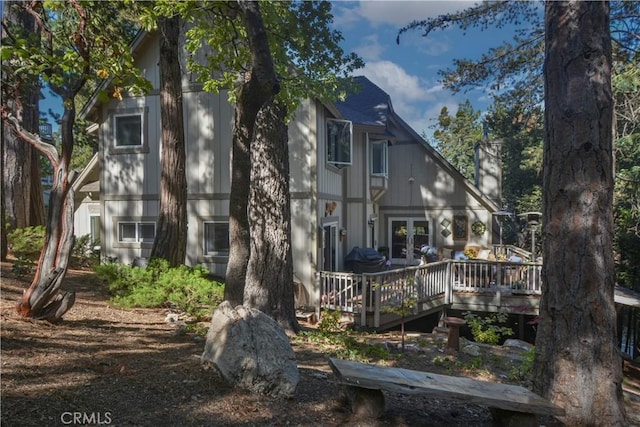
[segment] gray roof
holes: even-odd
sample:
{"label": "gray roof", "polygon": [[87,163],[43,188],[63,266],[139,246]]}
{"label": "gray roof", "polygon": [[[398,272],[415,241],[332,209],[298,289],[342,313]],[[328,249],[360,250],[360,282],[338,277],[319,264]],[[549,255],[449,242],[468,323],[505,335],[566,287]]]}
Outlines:
{"label": "gray roof", "polygon": [[354,78],[356,84],[360,89],[356,92],[351,94],[343,101],[338,101],[334,104],[344,118],[358,124],[369,125],[386,126],[388,117],[392,110],[390,96],[379,87],[363,76],[359,76]]}

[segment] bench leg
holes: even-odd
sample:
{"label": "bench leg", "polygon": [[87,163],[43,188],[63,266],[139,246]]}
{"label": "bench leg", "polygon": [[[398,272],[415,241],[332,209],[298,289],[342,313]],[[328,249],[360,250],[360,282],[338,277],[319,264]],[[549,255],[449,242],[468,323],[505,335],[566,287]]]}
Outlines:
{"label": "bench leg", "polygon": [[492,425],[495,427],[538,427],[538,423],[535,415],[530,413],[526,413],[507,410],[496,408],[489,408],[493,420]]}
{"label": "bench leg", "polygon": [[383,394],[381,390],[371,389],[347,385],[344,385],[344,393],[353,414],[358,418],[379,418],[384,414],[385,408],[385,402]]}

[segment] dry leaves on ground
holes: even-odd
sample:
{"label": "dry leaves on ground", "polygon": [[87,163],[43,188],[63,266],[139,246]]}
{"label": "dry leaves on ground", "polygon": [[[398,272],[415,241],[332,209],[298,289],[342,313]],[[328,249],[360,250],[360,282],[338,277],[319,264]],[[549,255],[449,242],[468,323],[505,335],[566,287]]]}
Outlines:
{"label": "dry leaves on ground", "polygon": [[[0,313],[2,320],[2,385],[2,425],[12,426],[97,425],[142,426],[329,426],[352,425],[375,426],[480,426],[492,424],[487,408],[462,402],[412,395],[386,394],[386,414],[379,420],[355,421],[341,400],[341,387],[336,382],[326,361],[333,355],[329,348],[310,340],[296,339],[292,341],[297,356],[300,378],[295,400],[280,400],[252,394],[230,387],[210,368],[199,363],[204,344],[202,338],[165,321],[167,309],[144,309],[124,310],[110,306],[105,286],[89,272],[69,271],[63,288],[77,291],[76,304],[60,324],[23,320],[16,315],[14,308],[19,295],[29,284],[11,277],[9,264],[3,263]],[[498,352],[483,358],[479,368],[473,357],[461,354],[449,359],[442,351],[443,340],[427,334],[416,334],[408,339],[410,350],[390,362],[396,366],[439,373],[469,376],[494,381],[505,381],[513,360]],[[628,410],[640,415],[640,373],[635,366],[636,379],[626,381]],[[396,332],[369,338],[395,347],[400,340]],[[552,419],[547,419],[545,425],[558,424]]]}

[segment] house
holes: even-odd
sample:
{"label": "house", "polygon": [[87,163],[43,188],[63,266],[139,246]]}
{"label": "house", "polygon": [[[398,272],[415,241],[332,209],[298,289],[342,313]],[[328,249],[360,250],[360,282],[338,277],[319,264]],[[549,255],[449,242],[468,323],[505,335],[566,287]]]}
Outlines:
{"label": "house", "polygon": [[[395,265],[418,263],[418,251],[423,244],[449,250],[471,244],[485,247],[491,245],[494,237],[492,212],[498,211],[499,179],[494,175],[487,189],[470,183],[427,143],[395,112],[389,95],[364,77],[358,77],[359,91],[342,102],[324,103],[311,99],[302,102],[289,126],[290,178],[294,270],[299,305],[317,306],[319,299],[315,273],[322,270],[340,271],[344,268],[343,258],[354,246],[381,248]],[[146,33],[134,43],[137,64],[156,89],[147,95],[103,102],[93,97],[81,114],[97,125],[100,153],[83,173],[78,185],[80,201],[75,229],[91,232],[99,221],[101,256],[130,264],[135,258],[149,256],[155,234],[160,192],[160,108],[158,86],[158,37]],[[227,93],[207,93],[185,71],[183,79],[183,101],[187,158],[188,204],[188,236],[187,265],[203,264],[214,274],[224,276],[229,248],[228,224],[233,107],[227,100]]]}

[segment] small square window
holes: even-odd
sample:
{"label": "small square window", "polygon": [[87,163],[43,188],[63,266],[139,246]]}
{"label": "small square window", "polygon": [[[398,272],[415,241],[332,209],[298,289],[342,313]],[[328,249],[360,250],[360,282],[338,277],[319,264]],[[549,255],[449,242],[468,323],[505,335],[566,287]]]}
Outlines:
{"label": "small square window", "polygon": [[118,223],[118,241],[123,242],[136,242],[136,223]]}
{"label": "small square window", "polygon": [[229,222],[204,222],[204,255],[209,256],[213,255],[224,256],[229,256]]}
{"label": "small square window", "polygon": [[121,115],[115,116],[114,124],[115,130],[115,147],[138,147],[143,145],[142,127],[142,115],[138,114],[133,115]]}
{"label": "small square window", "polygon": [[352,161],[352,122],[350,121],[333,119],[327,119],[327,161],[332,164],[338,166],[342,166],[351,165]]}
{"label": "small square window", "polygon": [[155,223],[139,223],[139,242],[148,242],[153,243],[155,236]]}

